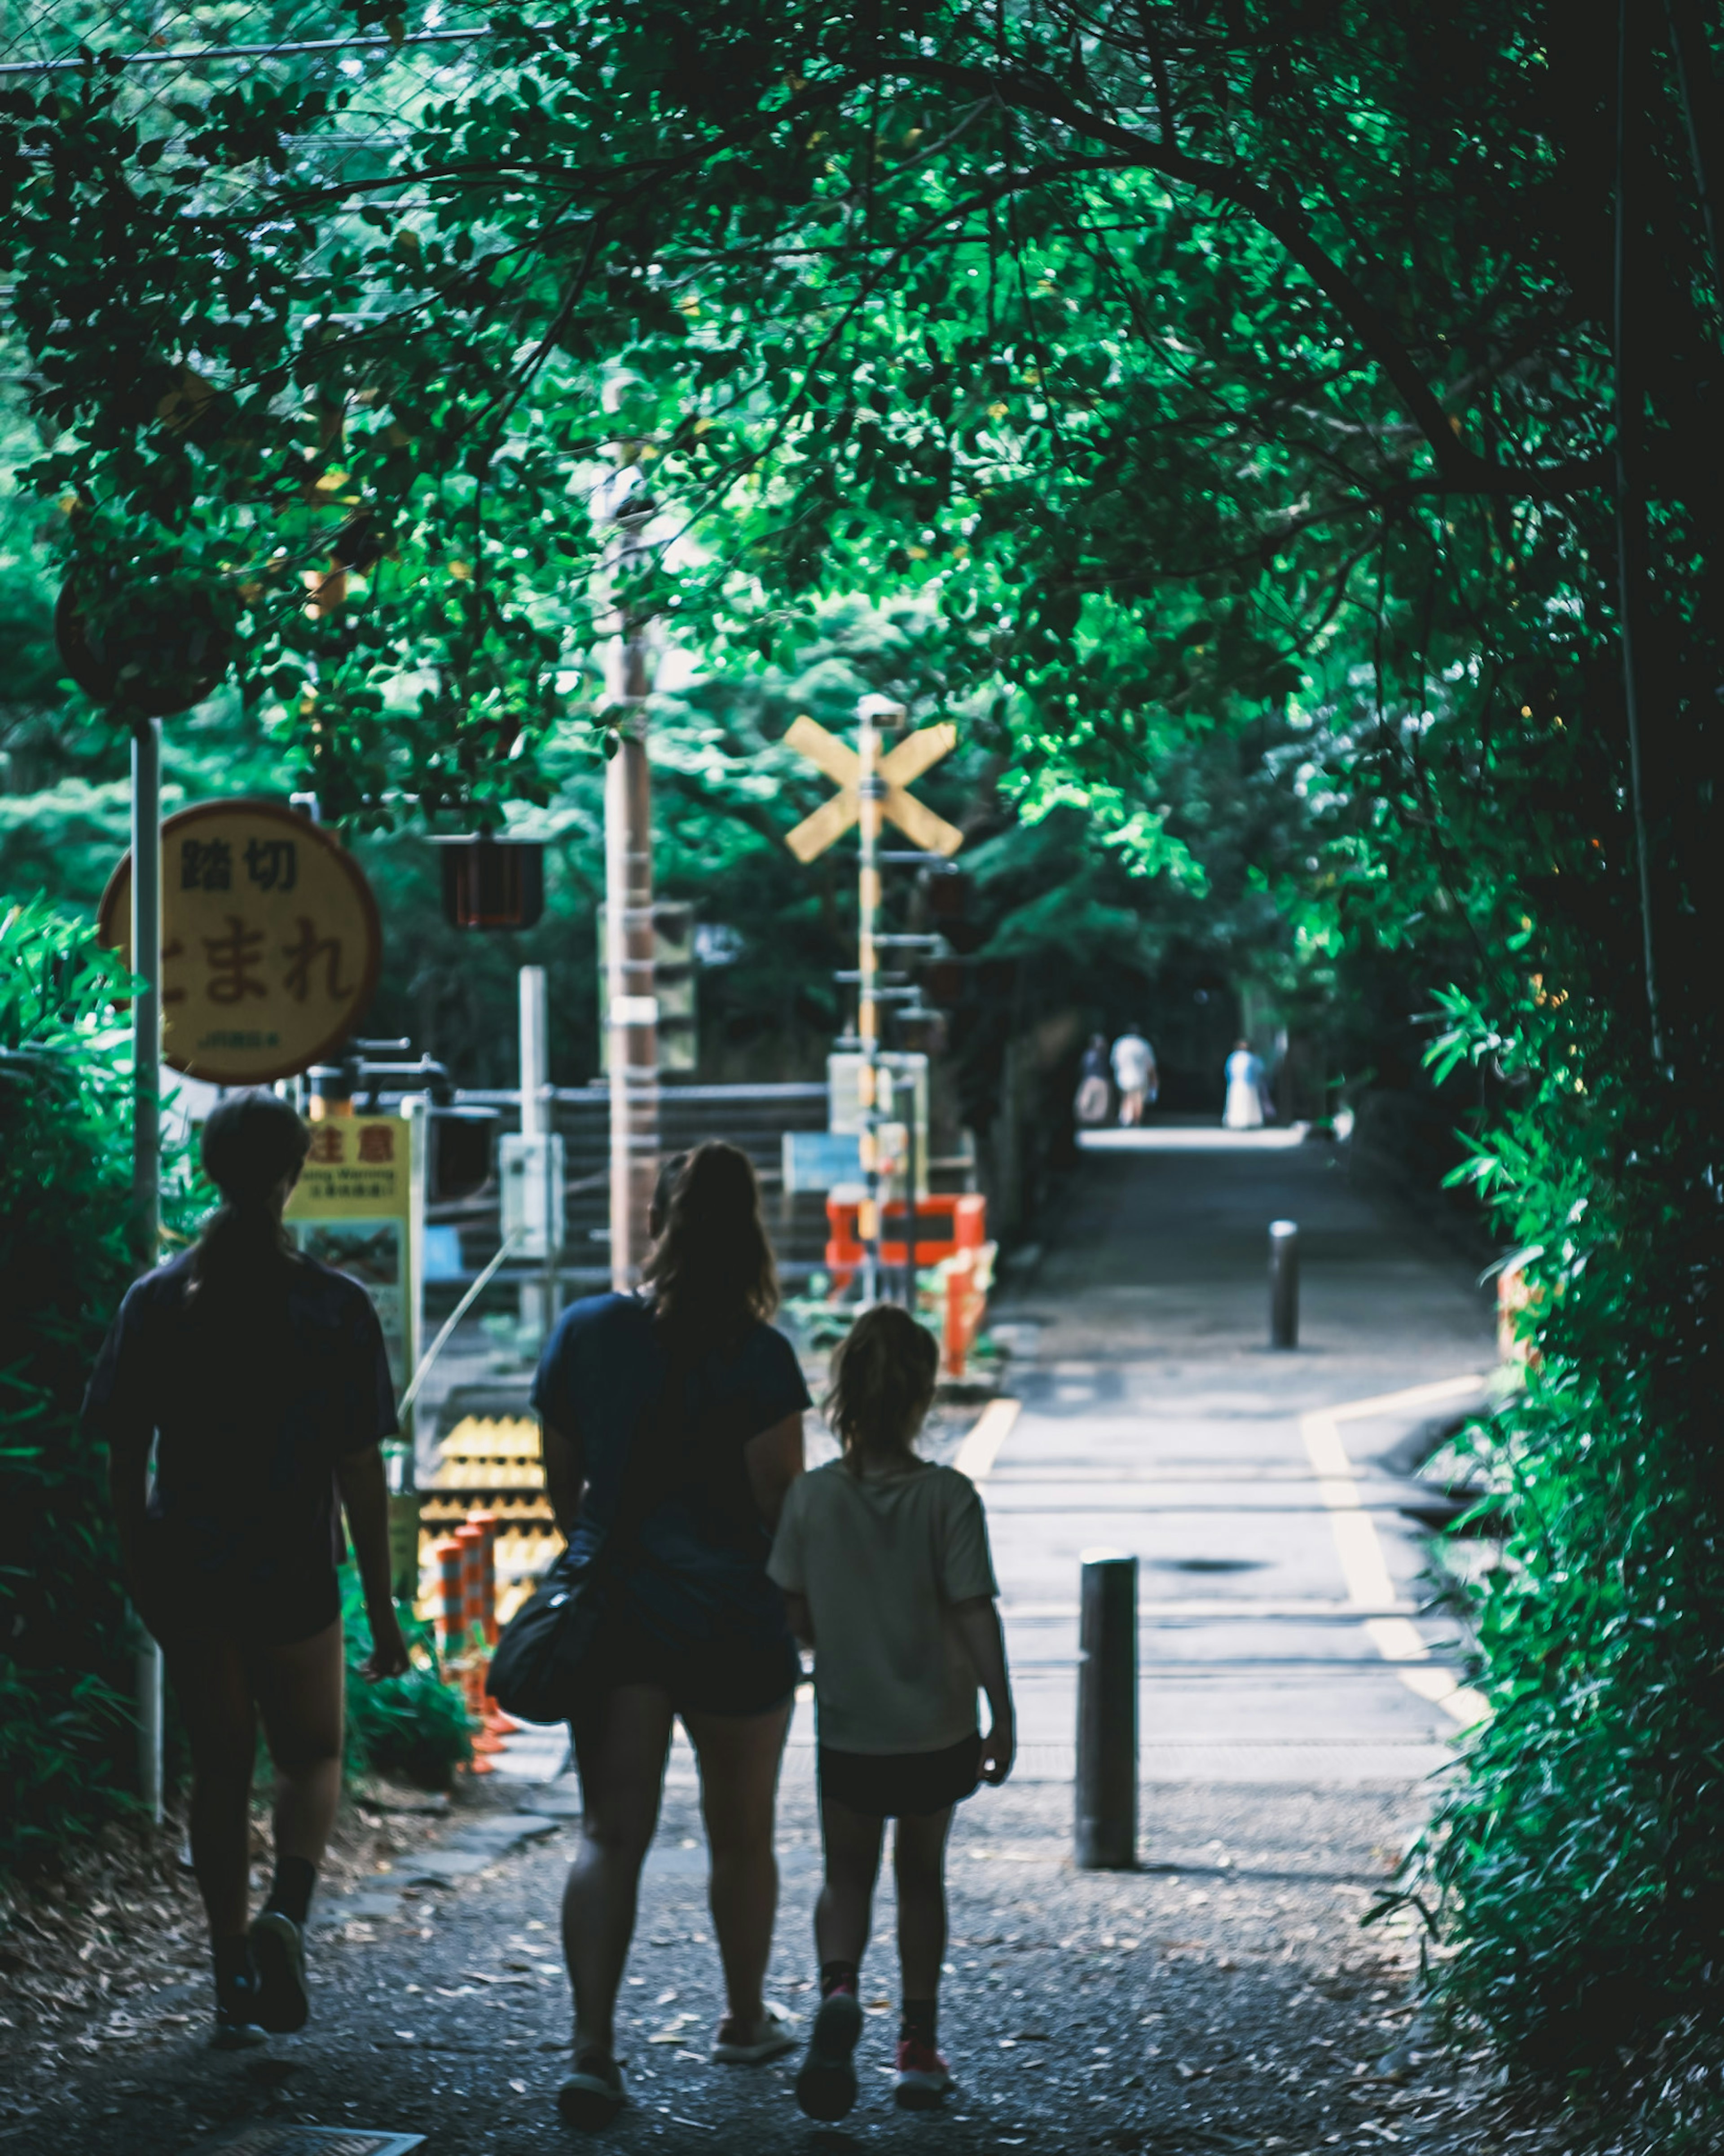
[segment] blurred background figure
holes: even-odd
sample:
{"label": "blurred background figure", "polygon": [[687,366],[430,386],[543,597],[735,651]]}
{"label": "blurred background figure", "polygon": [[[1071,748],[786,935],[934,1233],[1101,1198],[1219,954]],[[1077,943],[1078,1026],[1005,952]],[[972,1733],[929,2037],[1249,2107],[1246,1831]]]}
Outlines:
{"label": "blurred background figure", "polygon": [[1081,1127],[1097,1127],[1107,1121],[1111,1102],[1107,1040],[1103,1034],[1093,1034],[1081,1059],[1078,1086],[1074,1100],[1074,1118]]}
{"label": "blurred background figure", "polygon": [[1132,1026],[1115,1042],[1111,1054],[1113,1075],[1120,1094],[1119,1123],[1122,1127],[1141,1124],[1145,1106],[1153,1105],[1159,1087],[1154,1050],[1139,1029]]}
{"label": "blurred background figure", "polygon": [[1244,1040],[1239,1040],[1225,1064],[1226,1089],[1224,1122],[1228,1128],[1260,1127],[1265,1121],[1265,1067]]}

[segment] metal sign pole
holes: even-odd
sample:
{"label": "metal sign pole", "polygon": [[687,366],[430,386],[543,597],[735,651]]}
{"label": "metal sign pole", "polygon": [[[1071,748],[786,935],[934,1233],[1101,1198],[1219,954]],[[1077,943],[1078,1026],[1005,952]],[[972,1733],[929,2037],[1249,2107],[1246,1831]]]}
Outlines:
{"label": "metal sign pole", "polygon": [[[921,943],[924,938],[883,937],[880,932],[880,840],[888,817],[926,853],[947,859],[963,844],[963,835],[908,793],[910,783],[956,746],[957,729],[949,723],[923,728],[897,742],[884,757],[880,753],[880,721],[888,718],[901,725],[908,714],[888,697],[868,696],[859,702],[858,747],[854,752],[803,714],[787,730],[786,742],[836,781],[840,791],[787,834],[786,843],[799,861],[812,861],[855,824],[859,834],[858,1017],[860,1063],[857,1072],[860,1154],[865,1189],[857,1223],[864,1255],[859,1274],[865,1302],[879,1296],[883,1219],[879,1133],[882,1117],[878,952],[882,944]],[[909,1294],[914,1301],[914,1192],[912,1188]]]}
{"label": "metal sign pole", "polygon": [[[523,1138],[546,1139],[551,1131],[548,1060],[548,1021],[546,972],[542,967],[526,966],[519,970],[519,1040],[520,1129]],[[538,1283],[525,1282],[519,1290],[523,1330],[541,1342],[546,1339],[556,1314],[552,1307],[555,1258],[549,1253],[548,1235],[545,1279]],[[551,1147],[542,1147],[542,1173],[548,1180],[551,1172]],[[546,1222],[553,1217],[549,1188],[542,1194]]]}
{"label": "metal sign pole", "polygon": [[[155,1268],[160,1247],[160,1096],[162,984],[161,721],[140,716],[132,725],[131,885],[131,969],[141,983],[132,1000],[133,1104],[132,1250],[140,1272]],[[136,1672],[141,1794],[156,1824],[163,1817],[162,1659],[159,1645],[146,1635],[139,1647]]]}
{"label": "metal sign pole", "polygon": [[859,1101],[861,1112],[860,1155],[865,1194],[858,1227],[865,1253],[861,1273],[863,1301],[870,1305],[878,1298],[882,1228],[879,1147],[880,1109],[879,1098],[880,1055],[876,942],[880,893],[878,855],[885,788],[879,775],[878,702],[865,697],[859,706],[858,796],[859,803],[859,948],[858,1030],[863,1060],[859,1074]]}

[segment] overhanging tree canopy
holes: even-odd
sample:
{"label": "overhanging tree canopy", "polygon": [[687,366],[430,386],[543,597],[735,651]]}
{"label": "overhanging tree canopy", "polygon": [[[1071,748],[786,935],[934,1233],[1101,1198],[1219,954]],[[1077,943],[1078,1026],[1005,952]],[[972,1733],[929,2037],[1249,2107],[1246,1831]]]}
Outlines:
{"label": "overhanging tree canopy", "polygon": [[[240,668],[340,814],[378,822],[534,790],[533,746],[597,629],[598,574],[618,508],[653,536],[627,597],[732,653],[793,642],[822,591],[923,592],[943,623],[938,693],[998,746],[1026,815],[1078,789],[1146,870],[1170,858],[1156,774],[1170,744],[1275,710],[1311,742],[1308,789],[1331,793],[1329,843],[1283,896],[1305,933],[1471,942],[1447,1049],[1507,1090],[1508,1128],[1479,1159],[1536,1259],[1543,1361],[1506,1428],[1524,1528],[1485,1605],[1486,1677],[1500,1708],[1438,1853],[1465,1943],[1459,1982],[1525,2055],[1586,2063],[1598,2036],[1716,2026],[1717,1707],[1705,1681],[1665,1681],[1724,1658],[1708,1332],[1716,1284],[1715,1000],[1705,973],[1718,918],[1719,278],[1706,202],[1716,182],[1716,34],[1695,11],[1234,1],[1095,13],[1047,0],[1002,8],[726,3],[491,9],[454,19],[483,38],[187,67],[187,97],[126,69],[11,79],[1,151],[18,328],[50,445],[38,466],[93,615],[141,573],[200,583],[234,616]],[[1663,1055],[1647,1050],[1647,923],[1661,972]],[[1641,735],[1633,756],[1619,642],[1626,590]],[[367,33],[370,16],[295,14],[293,35]]]}

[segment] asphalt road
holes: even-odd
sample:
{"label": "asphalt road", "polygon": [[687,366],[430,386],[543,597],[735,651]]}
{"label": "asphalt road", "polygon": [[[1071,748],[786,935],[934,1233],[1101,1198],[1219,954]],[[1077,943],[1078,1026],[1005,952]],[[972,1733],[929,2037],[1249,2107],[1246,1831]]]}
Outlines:
{"label": "asphalt road", "polygon": [[[1469,1266],[1403,1214],[1377,1207],[1354,1188],[1338,1148],[1256,1133],[1106,1133],[1070,1183],[1040,1264],[999,1310],[999,1328],[1018,1350],[1009,1386],[1023,1404],[988,1467],[984,1486],[1026,1742],[1026,1772],[1071,1775],[1080,1565],[1084,1552],[1107,1548],[1139,1559],[1142,1769],[1146,1782],[1409,1783],[1444,1767],[1478,1702],[1456,1686],[1454,1624],[1426,1615],[1428,1532],[1403,1508],[1419,1495],[1384,1464],[1419,1428],[1478,1403],[1495,1362],[1491,1302]],[[1278,1218],[1298,1222],[1301,1281],[1301,1345],[1291,1353],[1267,1346],[1267,1225]]]}

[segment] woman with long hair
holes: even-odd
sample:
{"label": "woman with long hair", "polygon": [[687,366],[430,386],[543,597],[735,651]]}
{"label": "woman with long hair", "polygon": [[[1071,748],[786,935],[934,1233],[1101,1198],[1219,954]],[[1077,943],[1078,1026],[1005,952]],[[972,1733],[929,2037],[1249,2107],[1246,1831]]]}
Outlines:
{"label": "woman with long hair", "polygon": [[762,1995],[777,1895],[773,1826],[777,1776],[800,1666],[781,1594],[765,1569],[784,1495],[803,1467],[802,1414],[809,1398],[792,1347],[769,1323],[779,1296],[752,1163],[733,1146],[709,1142],[661,1176],[643,1292],[600,1296],[570,1306],[547,1343],[534,1386],[548,1488],[559,1524],[577,1555],[595,1550],[628,1512],[571,1727],[582,1794],[582,1841],[563,1897],[563,1941],[575,1996],[574,2070],[558,2095],[563,2118],[578,2127],[606,2125],[625,2100],[613,2041],[613,2013],[634,1928],[639,1873],[655,1827],[672,1724],[680,1717],[697,1757],[711,1856],[710,1901],[727,1995],[711,2054],[720,2063],[757,2064],[793,2048],[788,2022]]}
{"label": "woman with long hair", "polygon": [[[109,1332],[85,1403],[85,1427],[106,1443],[123,1576],[135,1606],[162,1649],[192,1751],[191,1846],[213,1943],[218,2046],[237,2049],[303,2025],[308,2013],[303,1935],[310,1896],[340,1795],[345,1656],[337,1573],[344,1508],[364,1588],[373,1649],[362,1673],[371,1680],[401,1673],[408,1661],[391,1591],[386,1484],[377,1445],[398,1428],[381,1328],[362,1288],[292,1248],[281,1217],[310,1146],[308,1128],[275,1094],[252,1091],[222,1101],[203,1127],[202,1163],[223,1198],[192,1250],[133,1283]],[[264,1910],[249,1924],[249,1801],[259,1717],[276,1770],[275,1877]]]}

